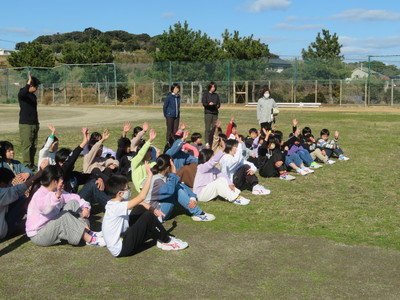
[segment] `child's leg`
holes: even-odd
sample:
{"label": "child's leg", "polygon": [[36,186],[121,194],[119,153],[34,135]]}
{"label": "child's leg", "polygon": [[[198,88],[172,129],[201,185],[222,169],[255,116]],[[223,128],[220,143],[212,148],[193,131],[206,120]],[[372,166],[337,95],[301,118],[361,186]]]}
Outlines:
{"label": "child's leg", "polygon": [[[310,153],[314,160],[317,159],[322,162],[326,163],[328,160],[328,156],[322,154],[322,152],[320,148],[317,148],[317,149]],[[314,154],[314,158],[313,156]]]}
{"label": "child's leg", "polygon": [[62,240],[66,240],[69,244],[74,245],[78,245],[82,238],[85,232],[86,224],[82,221],[73,216],[70,212],[66,211],[61,211],[57,218],[48,222],[45,226],[38,231],[37,235],[31,238],[32,242],[40,246],[50,246],[60,242]]}
{"label": "child's leg", "polygon": [[9,236],[13,234],[23,223],[23,218],[26,213],[25,202],[26,204],[26,198],[23,196],[19,198],[19,199],[8,206],[8,211],[5,215],[5,220],[7,224],[8,229],[7,232],[7,236]]}
{"label": "child's leg", "polygon": [[197,204],[194,208],[189,208],[190,201],[190,197],[191,197],[184,188],[180,188],[178,191],[178,200],[179,204],[189,211],[191,215],[196,216],[197,216],[204,212],[202,211]]}
{"label": "child's leg", "polygon": [[123,235],[122,249],[118,257],[129,256],[136,249],[144,243],[149,236],[153,236],[154,238],[162,241],[163,242],[169,242],[170,238],[167,232],[158,219],[151,211],[147,211],[142,214],[132,226],[128,228]]}
{"label": "child's leg", "polygon": [[302,160],[297,154],[293,154],[289,156],[286,156],[285,161],[286,165],[296,170],[300,167],[303,167],[304,165]]}
{"label": "child's leg", "polygon": [[81,196],[80,197],[91,203],[95,202],[99,203],[104,207],[111,198],[111,197],[107,195],[104,191],[99,190],[99,189],[95,182],[95,178],[91,180],[83,186],[83,188],[77,193]]}
{"label": "child's leg", "polygon": [[329,159],[333,154],[333,150],[331,149],[324,148],[324,149],[326,153],[326,155]]}
{"label": "child's leg", "polygon": [[163,222],[164,221],[167,220],[170,215],[171,214],[176,203],[176,199],[174,195],[174,197],[170,197],[170,198],[159,202],[160,208],[161,211],[166,215],[162,217]]}
{"label": "child's leg", "polygon": [[236,187],[234,191],[233,192],[230,188],[227,179],[223,177],[220,177],[214,181],[210,183],[203,189],[198,198],[200,202],[206,202],[211,200],[219,196],[223,198],[228,201],[232,202],[234,200],[239,196],[240,192]]}
{"label": "child's leg", "polygon": [[336,148],[338,149],[333,149],[333,152],[339,157],[344,154],[341,148]]}
{"label": "child's leg", "polygon": [[250,165],[242,165],[236,172],[233,177],[233,182],[235,186],[239,189],[242,189],[245,185],[246,183],[250,185],[252,187],[251,188],[258,184],[258,178],[254,175],[256,174],[250,175],[246,172],[250,169]]}
{"label": "child's leg", "polygon": [[302,160],[305,164],[305,165],[309,166],[314,162],[310,154],[307,150],[301,150],[297,152],[298,155]]}

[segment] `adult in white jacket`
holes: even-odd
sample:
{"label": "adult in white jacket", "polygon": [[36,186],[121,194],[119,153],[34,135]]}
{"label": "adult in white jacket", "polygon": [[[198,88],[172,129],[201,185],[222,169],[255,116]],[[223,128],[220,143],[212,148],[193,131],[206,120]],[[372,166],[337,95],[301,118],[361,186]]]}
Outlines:
{"label": "adult in white jacket", "polygon": [[242,142],[240,138],[237,138],[240,140],[227,140],[225,144],[224,154],[219,162],[222,172],[232,181],[236,188],[240,190],[247,188],[251,190],[253,194],[258,195],[265,195],[270,194],[270,190],[267,189],[258,183],[258,179],[255,173],[257,169],[254,164],[245,160],[242,155]]}
{"label": "adult in white jacket", "polygon": [[263,97],[258,100],[257,107],[257,119],[260,125],[262,132],[262,128],[264,128],[268,131],[272,130],[272,124],[274,121],[274,114],[273,109],[278,107],[277,104],[274,99],[270,97],[270,92],[269,88],[265,88],[263,91]]}

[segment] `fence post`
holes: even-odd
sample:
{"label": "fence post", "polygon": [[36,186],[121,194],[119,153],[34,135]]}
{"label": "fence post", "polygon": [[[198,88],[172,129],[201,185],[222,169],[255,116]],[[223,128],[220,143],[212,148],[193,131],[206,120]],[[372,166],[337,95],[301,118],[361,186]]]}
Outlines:
{"label": "fence post", "polygon": [[392,78],[391,83],[391,106],[395,105],[394,104],[394,81]]}
{"label": "fence post", "polygon": [[245,94],[246,92],[245,97],[245,103],[247,106],[248,102],[248,81],[245,81]]}
{"label": "fence post", "polygon": [[343,86],[343,80],[340,80],[340,97],[339,99],[340,103],[340,107],[342,104],[342,100]]}
{"label": "fence post", "polygon": [[98,94],[98,103],[99,105],[101,101],[100,98],[100,84],[101,83],[97,82]]}
{"label": "fence post", "polygon": [[53,82],[52,87],[52,92],[53,104],[55,104],[55,87],[53,86],[55,86]]}
{"label": "fence post", "polygon": [[80,83],[81,93],[81,103],[83,103],[83,85],[84,84]]}
{"label": "fence post", "polygon": [[116,65],[117,64],[113,63],[114,67],[114,84],[115,100],[115,105],[119,104],[118,103],[117,92],[117,82],[116,69]]}
{"label": "fence post", "polygon": [[367,106],[368,92],[368,82],[366,79],[365,85],[365,89],[364,94],[365,92],[364,100],[365,106]]}
{"label": "fence post", "polygon": [[194,98],[193,86],[194,82],[192,80],[191,85],[191,105],[193,105],[193,96]]}
{"label": "fence post", "polygon": [[6,85],[7,93],[6,91],[7,98],[7,102],[8,102],[10,98],[10,94],[9,81],[9,71],[7,68],[6,75],[7,73],[6,78]]}
{"label": "fence post", "polygon": [[202,94],[203,92],[202,91],[203,87],[201,81],[199,81],[199,98],[198,103],[201,103],[202,101]]}
{"label": "fence post", "polygon": [[133,85],[133,91],[134,101],[134,105],[137,104],[138,100],[137,102],[136,89],[136,83],[134,80]]}
{"label": "fence post", "polygon": [[233,81],[233,104],[236,104],[236,83],[237,82]]}
{"label": "fence post", "polygon": [[271,89],[271,82],[272,81],[268,80],[268,88]]}
{"label": "fence post", "polygon": [[66,69],[67,65],[64,65],[64,104],[67,104],[67,90],[66,75]]}
{"label": "fence post", "polygon": [[252,102],[255,102],[255,81],[253,81],[252,88]]}
{"label": "fence post", "polygon": [[153,81],[152,85],[152,89],[153,99],[152,100],[154,106],[155,103],[155,84]]}
{"label": "fence post", "polygon": [[315,80],[315,103],[319,102],[318,101],[318,80]]}

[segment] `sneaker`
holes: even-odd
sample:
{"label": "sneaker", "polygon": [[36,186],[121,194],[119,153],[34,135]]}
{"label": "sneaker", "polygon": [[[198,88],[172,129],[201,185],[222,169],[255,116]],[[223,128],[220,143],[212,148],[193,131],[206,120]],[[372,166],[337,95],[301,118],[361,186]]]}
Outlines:
{"label": "sneaker", "polygon": [[302,168],[298,168],[296,171],[297,173],[303,176],[310,174],[309,173],[303,169]]}
{"label": "sneaker", "polygon": [[315,169],[322,168],[323,166],[319,164],[318,164],[315,162],[313,162],[310,166],[310,168]]}
{"label": "sneaker", "polygon": [[304,170],[309,174],[314,173],[314,171],[309,168],[305,167],[302,169]]}
{"label": "sneaker", "polygon": [[242,196],[238,196],[232,203],[239,205],[248,205],[250,202],[250,200]]}
{"label": "sneaker", "polygon": [[102,231],[98,232],[90,231],[88,232],[91,236],[98,237],[103,237],[103,235]]}
{"label": "sneaker", "polygon": [[333,160],[329,160],[324,163],[327,164],[331,165],[336,163],[337,162]]}
{"label": "sneaker", "polygon": [[87,242],[86,244],[89,245],[102,247],[106,246],[106,245],[105,241],[103,237],[96,237],[94,235],[91,242]]}
{"label": "sneaker", "polygon": [[198,216],[193,216],[191,217],[193,221],[211,221],[215,220],[215,216],[213,214],[205,213],[204,211],[204,214],[196,215]]}
{"label": "sneaker", "polygon": [[157,241],[157,247],[163,250],[169,251],[172,250],[182,250],[188,247],[188,243],[174,237],[170,236],[170,241],[165,243],[161,242],[162,241]]}
{"label": "sneaker", "polygon": [[287,173],[284,173],[280,175],[280,179],[283,180],[289,181],[297,179],[295,177]]}
{"label": "sneaker", "polygon": [[344,161],[350,160],[349,159],[349,158],[343,155],[341,155],[340,157],[339,155],[339,160]]}
{"label": "sneaker", "polygon": [[271,193],[272,192],[261,185],[258,184],[254,186],[252,190],[252,194],[257,195],[267,195]]}

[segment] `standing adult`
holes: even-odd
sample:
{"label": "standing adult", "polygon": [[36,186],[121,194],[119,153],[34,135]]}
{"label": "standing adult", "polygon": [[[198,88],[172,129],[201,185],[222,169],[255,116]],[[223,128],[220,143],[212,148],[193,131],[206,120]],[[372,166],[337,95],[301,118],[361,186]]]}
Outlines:
{"label": "standing adult", "polygon": [[270,92],[269,88],[265,88],[263,91],[263,97],[258,100],[257,109],[257,119],[259,123],[261,128],[261,133],[263,128],[265,128],[269,132],[272,128],[272,124],[275,120],[274,121],[274,116],[276,113],[277,105],[274,99],[270,97]]}
{"label": "standing adult", "polygon": [[32,75],[28,71],[28,80],[25,86],[21,88],[18,94],[19,106],[20,106],[19,121],[19,130],[21,143],[22,157],[22,163],[33,170],[37,169],[34,162],[36,151],[39,127],[37,108],[37,98],[35,94],[41,82],[35,77],[30,76]]}
{"label": "standing adult", "polygon": [[177,83],[173,83],[170,88],[170,92],[164,101],[163,110],[167,128],[166,139],[167,143],[170,142],[174,135],[178,130],[179,123],[180,117],[180,94],[179,96],[180,87]]}
{"label": "standing adult", "polygon": [[212,130],[218,118],[218,110],[220,107],[220,100],[218,94],[216,93],[217,87],[216,82],[210,82],[208,86],[208,91],[204,94],[202,99],[202,103],[204,107],[205,134],[204,138],[207,143],[212,144],[213,131]]}

